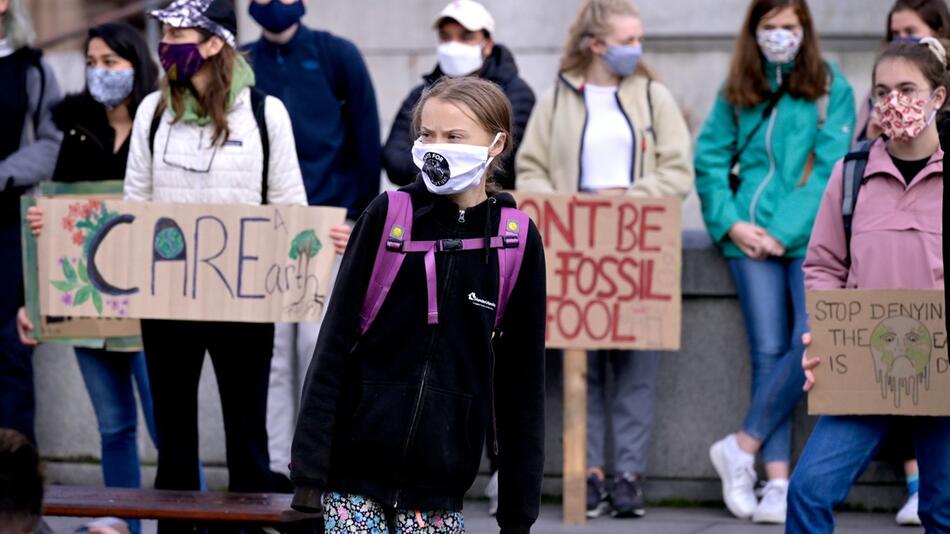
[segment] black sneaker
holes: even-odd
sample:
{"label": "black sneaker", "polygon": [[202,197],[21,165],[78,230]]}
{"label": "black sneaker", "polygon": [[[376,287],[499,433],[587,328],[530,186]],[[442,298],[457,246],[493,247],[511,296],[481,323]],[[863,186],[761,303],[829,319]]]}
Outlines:
{"label": "black sneaker", "polygon": [[587,518],[596,518],[606,514],[610,511],[610,496],[607,490],[606,482],[595,475],[591,474],[587,480]]}
{"label": "black sneaker", "polygon": [[643,492],[641,486],[641,480],[639,476],[633,473],[624,473],[615,479],[612,494],[612,501],[614,512],[614,517],[620,518],[637,517],[643,517],[645,514],[645,501]]}

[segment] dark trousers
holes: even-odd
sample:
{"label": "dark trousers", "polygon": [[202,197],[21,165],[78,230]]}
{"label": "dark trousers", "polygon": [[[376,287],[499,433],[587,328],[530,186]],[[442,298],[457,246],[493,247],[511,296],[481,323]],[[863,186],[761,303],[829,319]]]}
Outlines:
{"label": "dark trousers", "polygon": [[220,394],[226,440],[226,455],[229,474],[229,492],[268,492],[273,490],[269,462],[266,417],[267,392],[274,334],[274,324],[142,320],[142,333],[153,399],[154,412],[159,448],[155,488],[162,489],[199,490],[200,484],[198,446],[198,387],[205,351],[210,354]]}
{"label": "dark trousers", "polygon": [[3,259],[0,263],[0,427],[13,429],[22,433],[35,443],[34,425],[35,403],[32,364],[32,349],[20,343],[16,328],[16,315],[22,296],[23,270],[19,222],[4,222],[0,223],[0,250],[3,254]]}

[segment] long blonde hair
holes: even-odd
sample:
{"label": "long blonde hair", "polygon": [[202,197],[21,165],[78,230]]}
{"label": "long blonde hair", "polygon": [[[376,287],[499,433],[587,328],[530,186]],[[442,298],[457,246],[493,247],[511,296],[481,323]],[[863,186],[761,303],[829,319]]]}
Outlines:
{"label": "long blonde hair", "polygon": [[[570,28],[561,61],[560,68],[562,72],[573,74],[585,74],[594,58],[590,48],[591,40],[596,39],[602,40],[613,30],[612,19],[619,16],[624,16],[640,18],[639,11],[629,0],[586,0],[580,7]],[[650,78],[654,78],[652,73],[642,62],[638,65],[636,73],[645,75]]]}
{"label": "long blonde hair", "polygon": [[32,21],[24,0],[11,0],[7,10],[0,18],[3,28],[3,37],[7,40],[10,47],[14,49],[18,49],[31,44],[35,37]]}

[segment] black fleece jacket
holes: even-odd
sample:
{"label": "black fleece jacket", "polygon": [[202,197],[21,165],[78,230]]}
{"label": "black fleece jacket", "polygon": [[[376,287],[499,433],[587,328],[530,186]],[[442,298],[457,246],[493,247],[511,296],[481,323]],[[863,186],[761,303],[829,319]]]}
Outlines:
{"label": "black fleece jacket", "polygon": [[[367,290],[389,203],[386,195],[377,196],[357,222],[347,248],[306,381],[292,449],[291,477],[297,489],[293,507],[304,510],[318,509],[320,491],[335,491],[371,497],[386,507],[429,510],[462,510],[463,496],[477,475],[486,435],[497,427],[500,497],[497,519],[502,532],[528,532],[538,514],[543,465],[544,419],[544,350],[546,285],[543,250],[539,234],[532,223],[529,228],[523,262],[498,333],[493,339],[494,310],[487,309],[482,301],[498,303],[498,263],[496,250],[474,250],[436,254],[439,325],[428,325],[426,278],[422,252],[408,254],[372,326],[360,337],[358,315]],[[414,211],[412,234],[414,240],[481,237],[497,233],[501,208],[515,206],[512,196],[500,192],[479,205],[465,210],[463,223],[457,206],[446,198],[430,194],[420,180],[402,190],[410,192]]]}
{"label": "black fleece jacket", "polygon": [[[505,157],[495,178],[504,189],[513,191],[515,182],[515,157],[532,110],[535,104],[535,95],[526,82],[521,78],[513,56],[505,46],[496,43],[492,52],[477,75],[481,78],[497,84],[507,96],[512,107],[512,149]],[[442,78],[443,74],[438,66],[423,78],[423,83],[414,88],[403,102],[393,124],[383,150],[384,166],[389,180],[397,185],[404,186],[414,182],[419,172],[412,159],[411,150],[415,139],[411,130],[412,112],[424,90]]]}

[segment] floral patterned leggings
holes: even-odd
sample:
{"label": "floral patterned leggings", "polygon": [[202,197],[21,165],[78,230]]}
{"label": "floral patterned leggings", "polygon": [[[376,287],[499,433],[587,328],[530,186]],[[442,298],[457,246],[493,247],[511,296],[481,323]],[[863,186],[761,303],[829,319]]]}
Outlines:
{"label": "floral patterned leggings", "polygon": [[387,534],[465,534],[464,521],[461,511],[425,511],[385,508],[376,501],[362,496],[332,492],[323,495],[324,518],[326,534],[348,534],[352,533]]}

